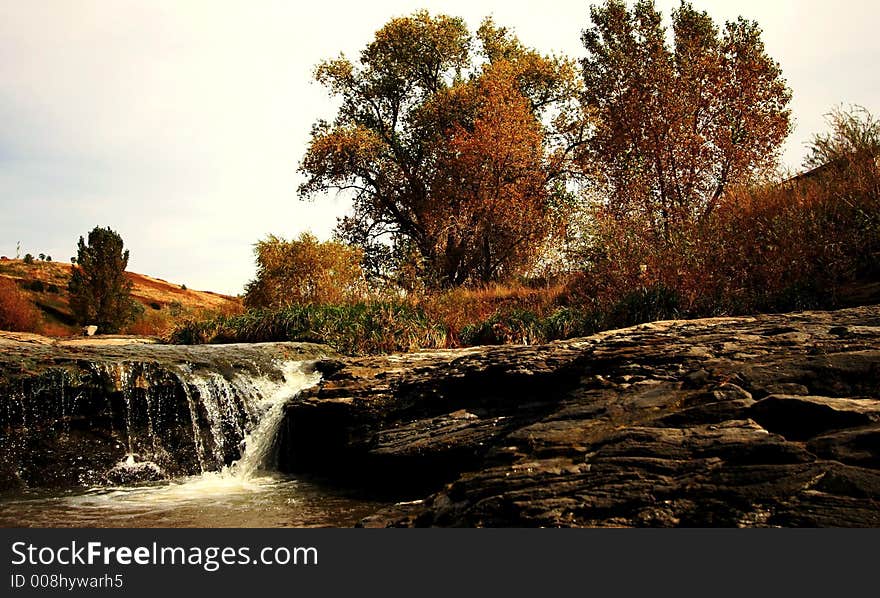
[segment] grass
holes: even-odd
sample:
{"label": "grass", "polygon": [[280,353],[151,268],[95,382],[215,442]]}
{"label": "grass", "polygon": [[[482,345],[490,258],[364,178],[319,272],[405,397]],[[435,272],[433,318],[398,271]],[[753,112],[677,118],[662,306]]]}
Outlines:
{"label": "grass", "polygon": [[239,315],[223,316],[201,321],[192,320],[177,328],[171,338],[172,342],[187,344],[245,342],[295,341],[325,343],[342,353],[353,355],[396,352],[444,346],[447,332],[442,325],[429,319],[421,308],[402,302],[374,302],[345,305],[311,305],[295,306],[274,310],[252,310]]}
{"label": "grass", "polygon": [[[29,304],[27,310],[17,307],[16,323],[7,323],[0,316],[0,330],[15,330],[59,337],[75,335],[80,332],[70,307],[67,286],[72,265],[59,262],[34,261],[31,265],[21,260],[8,259],[0,261],[0,282],[6,289],[15,287],[17,300]],[[142,314],[121,332],[126,334],[163,337],[167,338],[180,322],[196,318],[207,319],[220,314],[240,313],[241,309],[240,301],[236,298],[208,292],[181,289],[179,285],[136,273],[126,273],[133,284],[132,298],[143,306]],[[8,296],[12,291],[6,290]]]}

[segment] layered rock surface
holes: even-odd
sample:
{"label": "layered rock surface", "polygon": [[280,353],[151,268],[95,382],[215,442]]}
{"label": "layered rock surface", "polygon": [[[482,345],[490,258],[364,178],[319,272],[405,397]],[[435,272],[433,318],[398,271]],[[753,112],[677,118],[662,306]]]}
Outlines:
{"label": "layered rock surface", "polygon": [[362,521],[371,526],[878,526],[880,515],[880,307],[867,307],[836,311],[655,323],[544,346],[479,348],[319,363],[326,379],[290,406],[282,440],[286,470],[320,474],[340,482],[371,485],[414,498]]}

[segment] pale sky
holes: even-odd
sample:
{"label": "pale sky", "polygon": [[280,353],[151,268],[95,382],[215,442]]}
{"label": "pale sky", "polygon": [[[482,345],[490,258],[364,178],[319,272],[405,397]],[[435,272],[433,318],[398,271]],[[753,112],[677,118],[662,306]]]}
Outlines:
{"label": "pale sky", "polygon": [[[521,2],[509,0],[397,0],[300,2],[275,0],[56,0],[0,0],[0,254],[14,257],[17,240],[23,252],[46,253],[63,262],[75,253],[76,240],[98,224],[119,231],[131,252],[130,269],[194,288],[237,294],[254,273],[252,243],[270,233],[290,237],[308,229],[325,239],[348,206],[345,198],[325,197],[309,203],[298,200],[296,167],[305,150],[311,123],[334,115],[323,89],[310,81],[315,63],[343,52],[353,59],[386,20],[422,9],[464,17],[473,29],[490,13],[498,24],[512,27],[526,45],[581,58],[580,32],[588,23],[588,1]],[[875,0],[736,0],[694,0],[695,7],[708,10],[718,22],[741,15],[760,21],[769,53],[779,62],[794,93],[795,133],[786,145],[785,163],[797,170],[804,156],[804,142],[824,128],[823,115],[839,103],[858,103],[880,116],[880,4]],[[659,0],[666,15],[678,0]]]}

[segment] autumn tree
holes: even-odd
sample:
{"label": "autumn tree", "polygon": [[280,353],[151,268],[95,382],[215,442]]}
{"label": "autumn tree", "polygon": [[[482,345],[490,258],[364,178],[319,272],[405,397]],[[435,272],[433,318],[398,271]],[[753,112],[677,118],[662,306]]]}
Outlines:
{"label": "autumn tree", "polygon": [[472,96],[474,121],[470,127],[456,122],[437,143],[437,168],[431,190],[441,199],[426,220],[427,235],[436,242],[435,254],[443,260],[436,266],[445,281],[456,285],[470,281],[487,282],[508,276],[529,265],[547,235],[551,220],[549,216],[549,196],[543,168],[543,131],[528,102],[517,87],[512,65],[504,60],[491,64],[465,92]]}
{"label": "autumn tree", "polygon": [[[486,19],[474,39],[461,19],[419,11],[412,16],[394,19],[377,32],[356,63],[341,57],[318,66],[315,77],[341,102],[334,122],[320,121],[313,127],[311,142],[299,169],[306,179],[298,191],[303,198],[333,190],[353,193],[353,212],[340,222],[337,233],[341,239],[364,248],[366,268],[374,275],[387,273],[394,262],[411,258],[429,284],[447,285],[490,280],[516,272],[525,265],[525,244],[538,245],[553,199],[564,195],[566,181],[573,175],[572,158],[581,146],[587,125],[575,96],[580,81],[574,64],[566,59],[543,56],[523,46],[511,33]],[[509,219],[519,211],[519,218],[536,220],[526,226],[530,232],[512,232],[517,224]],[[516,156],[515,164],[501,169],[506,157]],[[510,127],[524,127],[521,133],[510,135]],[[485,174],[495,165],[495,177]]]}
{"label": "autumn tree", "polygon": [[123,326],[133,320],[137,312],[136,305],[130,295],[132,284],[125,274],[129,258],[129,251],[124,249],[124,243],[119,234],[109,228],[95,227],[88,235],[88,243],[81,236],[78,243],[77,262],[73,267],[68,285],[71,307],[79,324],[97,325],[99,330],[104,333],[116,333]]}
{"label": "autumn tree", "polygon": [[758,23],[740,18],[719,29],[708,14],[683,1],[672,14],[672,32],[669,36],[653,0],[639,0],[631,10],[623,0],[607,0],[604,4],[591,6],[591,25],[581,37],[588,54],[583,61],[585,103],[596,111],[599,124],[590,140],[591,156],[609,195],[608,208],[616,215],[644,219],[659,238],[669,240],[671,225],[702,220],[712,212],[726,190],[776,166],[780,147],[790,130],[790,92],[776,62],[766,52]]}
{"label": "autumn tree", "polygon": [[335,242],[319,242],[315,236],[309,233],[303,233],[296,239],[290,241],[271,235],[255,244],[257,277],[246,286],[245,305],[249,307],[278,307],[295,304],[319,303],[326,304],[339,304],[361,297],[365,291],[364,278],[361,266],[362,253],[359,249]]}

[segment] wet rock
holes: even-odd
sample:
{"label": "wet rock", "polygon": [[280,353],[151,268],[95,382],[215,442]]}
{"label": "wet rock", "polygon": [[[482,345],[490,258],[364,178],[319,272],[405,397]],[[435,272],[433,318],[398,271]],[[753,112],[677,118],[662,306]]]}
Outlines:
{"label": "wet rock", "polygon": [[[333,357],[331,349],[317,345],[290,343],[185,347],[145,343],[138,339],[81,339],[58,341],[34,335],[0,333],[0,489],[19,487],[66,487],[148,481],[159,475],[149,467],[132,472],[116,468],[129,452],[139,455],[139,461],[151,461],[167,476],[186,476],[221,467],[238,458],[244,430],[240,424],[255,416],[247,407],[244,394],[258,392],[250,380],[280,380],[279,362]],[[213,396],[217,401],[201,401],[202,394]]]}
{"label": "wet rock", "polygon": [[[277,440],[281,470],[316,475],[328,482],[395,497],[396,504],[363,520],[366,526],[880,526],[880,475],[877,450],[880,415],[880,306],[845,310],[654,323],[541,346],[502,346],[349,359],[328,355],[316,364],[325,380],[289,404]],[[183,365],[223,377],[243,370],[256,371],[279,356],[304,355],[304,349],[285,344],[204,348],[60,344],[22,336],[0,342],[0,398],[0,429],[14,431],[0,442],[0,472],[28,484],[59,485],[112,470],[129,451],[156,462],[167,475],[177,475],[194,466],[190,413],[183,392],[160,375],[163,368]],[[150,410],[137,411],[132,424],[138,431],[157,424],[168,461],[145,443],[127,445],[124,387],[136,394],[166,387],[163,405],[177,405],[172,418],[156,420]],[[122,379],[93,371],[93,363],[142,363]]]}
{"label": "wet rock", "polygon": [[[299,402],[290,405],[282,461],[286,470],[318,473],[342,483],[374,484],[412,499],[364,519],[363,526],[870,526],[880,521],[877,491],[877,401],[880,379],[880,307],[837,311],[656,323],[538,347],[495,347],[347,360]],[[836,326],[859,331],[842,335]]]}
{"label": "wet rock", "polygon": [[750,409],[750,415],[767,428],[793,440],[806,440],[822,433],[832,430],[858,427],[880,422],[880,401],[869,399],[854,399],[806,396],[772,395],[754,404]]}

